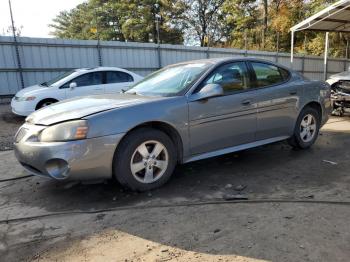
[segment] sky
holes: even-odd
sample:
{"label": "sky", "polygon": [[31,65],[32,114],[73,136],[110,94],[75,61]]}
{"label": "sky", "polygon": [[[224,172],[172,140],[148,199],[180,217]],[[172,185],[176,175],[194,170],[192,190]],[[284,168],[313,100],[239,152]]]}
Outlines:
{"label": "sky", "polygon": [[[23,27],[21,30],[21,36],[40,37],[53,37],[49,35],[51,30],[48,26],[48,24],[52,23],[52,19],[61,11],[65,10],[69,10],[73,8],[86,0],[11,0],[12,4],[12,9],[14,17],[16,27]],[[10,35],[6,31],[11,24],[8,0],[0,0],[0,35]]]}

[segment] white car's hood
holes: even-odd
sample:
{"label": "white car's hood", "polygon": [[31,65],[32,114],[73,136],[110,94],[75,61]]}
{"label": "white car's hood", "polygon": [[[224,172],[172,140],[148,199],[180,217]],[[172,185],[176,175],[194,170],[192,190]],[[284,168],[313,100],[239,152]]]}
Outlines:
{"label": "white car's hood", "polygon": [[350,71],[346,71],[344,72],[330,76],[330,79],[343,80],[350,80]]}
{"label": "white car's hood", "polygon": [[44,91],[48,87],[44,87],[39,85],[34,85],[25,88],[16,93],[16,96],[19,97],[25,97],[36,94],[36,93]]}

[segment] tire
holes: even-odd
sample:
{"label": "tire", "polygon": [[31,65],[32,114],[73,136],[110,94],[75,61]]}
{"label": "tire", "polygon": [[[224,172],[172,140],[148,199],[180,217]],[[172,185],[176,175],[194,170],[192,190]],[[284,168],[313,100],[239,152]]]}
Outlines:
{"label": "tire", "polygon": [[[172,174],[176,165],[177,159],[177,155],[175,147],[171,139],[164,133],[156,129],[148,128],[141,128],[131,132],[125,137],[118,146],[113,161],[113,168],[114,176],[120,184],[134,191],[145,191],[157,188],[163,185],[168,181]],[[155,147],[161,153],[152,154]]]}
{"label": "tire", "polygon": [[[307,107],[302,110],[297,119],[293,135],[288,141],[291,146],[295,148],[302,149],[306,149],[312,146],[315,142],[318,136],[319,131],[320,127],[321,117],[319,111],[311,107]],[[307,124],[308,121],[310,121],[310,116],[312,117],[310,122]]]}
{"label": "tire", "polygon": [[54,99],[46,99],[41,101],[37,104],[36,109],[37,110],[43,108],[59,101],[56,100]]}

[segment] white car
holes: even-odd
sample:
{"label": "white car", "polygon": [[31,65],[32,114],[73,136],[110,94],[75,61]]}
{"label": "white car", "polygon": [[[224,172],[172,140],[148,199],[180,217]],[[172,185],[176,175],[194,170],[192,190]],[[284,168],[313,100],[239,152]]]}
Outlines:
{"label": "white car", "polygon": [[327,83],[331,85],[331,86],[340,81],[345,81],[350,82],[350,68],[349,66],[349,70],[344,72],[333,75],[331,75],[329,79],[328,78]]}
{"label": "white car", "polygon": [[11,102],[12,112],[18,115],[27,116],[36,110],[65,99],[81,96],[111,93],[117,93],[128,88],[132,85],[143,79],[143,77],[129,71],[120,68],[112,67],[99,67],[97,68],[91,68],[77,69],[65,73],[47,82],[41,84],[28,87],[23,89],[17,93]]}
{"label": "white car", "polygon": [[349,70],[341,73],[330,76],[330,77],[327,81],[327,82],[331,87],[331,95],[332,111],[332,115],[343,116],[345,112],[346,113],[350,112],[350,68],[349,66]]}

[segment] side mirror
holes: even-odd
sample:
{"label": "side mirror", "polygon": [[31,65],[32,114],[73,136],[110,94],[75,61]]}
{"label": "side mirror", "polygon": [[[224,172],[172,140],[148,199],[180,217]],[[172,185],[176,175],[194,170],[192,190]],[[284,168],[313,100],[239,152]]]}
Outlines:
{"label": "side mirror", "polygon": [[192,101],[197,101],[206,99],[214,97],[222,96],[224,95],[224,91],[222,87],[220,85],[216,84],[207,84],[198,92],[192,95],[190,99]]}
{"label": "side mirror", "polygon": [[76,82],[72,82],[69,84],[69,88],[72,89],[76,88],[77,87],[77,83]]}

